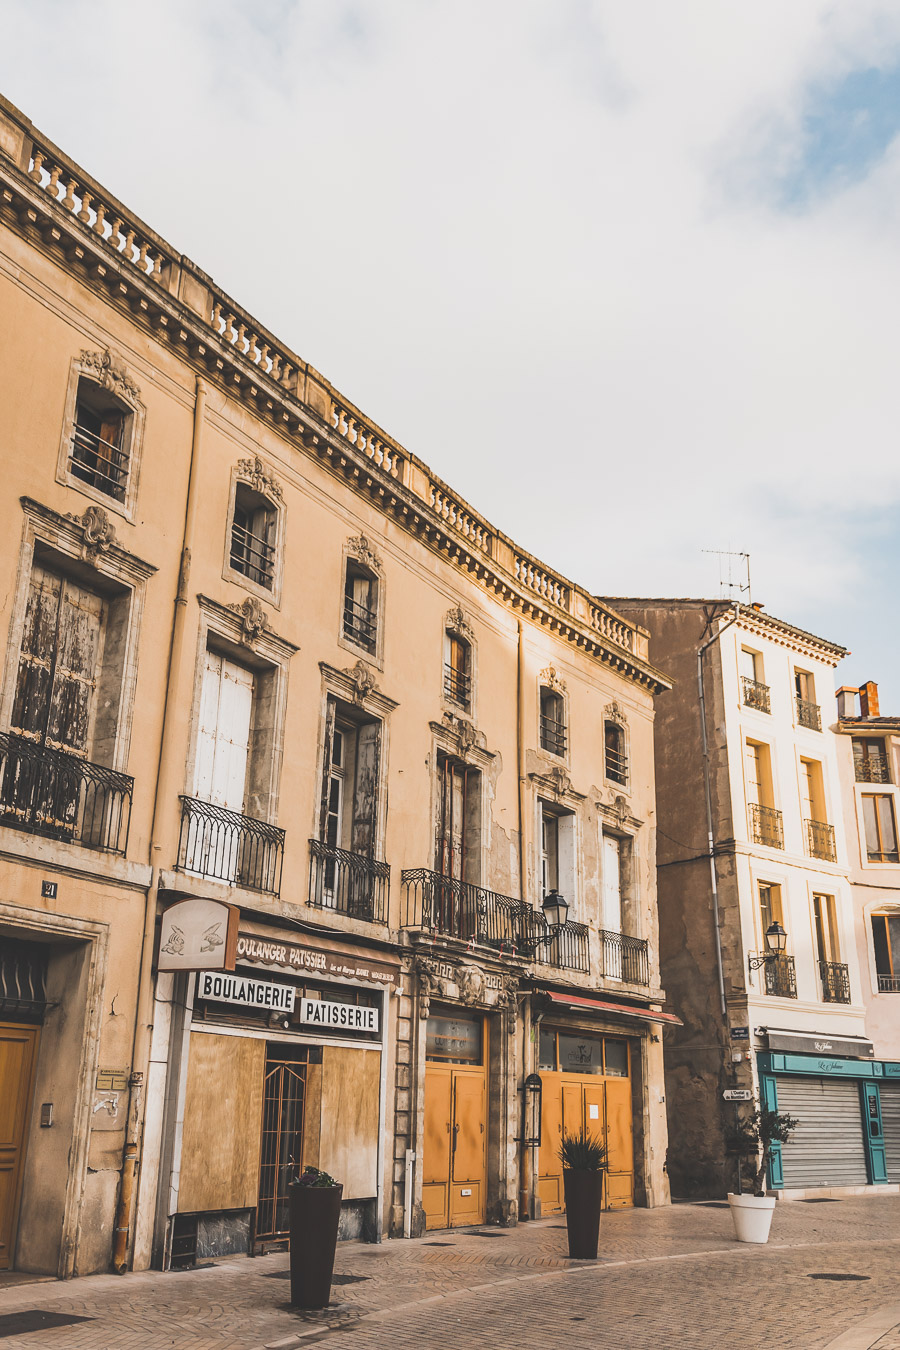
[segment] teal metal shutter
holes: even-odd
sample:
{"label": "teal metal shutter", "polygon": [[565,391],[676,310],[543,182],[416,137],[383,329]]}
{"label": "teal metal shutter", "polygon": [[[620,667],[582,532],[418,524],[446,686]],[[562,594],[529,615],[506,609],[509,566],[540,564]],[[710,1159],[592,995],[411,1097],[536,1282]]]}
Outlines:
{"label": "teal metal shutter", "polygon": [[778,1110],[798,1119],[799,1124],[790,1142],[782,1147],[784,1189],[802,1189],[830,1186],[867,1185],[868,1179],[859,1086],[856,1081],[779,1076],[777,1080]]}
{"label": "teal metal shutter", "polygon": [[879,1083],[883,1131],[888,1178],[889,1182],[900,1183],[900,1083]]}

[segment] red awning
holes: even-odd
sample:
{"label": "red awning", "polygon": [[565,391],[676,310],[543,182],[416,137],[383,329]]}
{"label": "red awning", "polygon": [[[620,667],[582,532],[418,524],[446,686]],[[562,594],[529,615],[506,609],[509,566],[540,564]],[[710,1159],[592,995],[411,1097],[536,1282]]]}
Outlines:
{"label": "red awning", "polygon": [[546,991],[545,995],[553,1004],[577,1011],[587,1010],[599,1013],[612,1013],[648,1022],[669,1024],[679,1026],[683,1025],[682,1019],[672,1013],[654,1011],[614,1002],[597,1000],[574,995]]}

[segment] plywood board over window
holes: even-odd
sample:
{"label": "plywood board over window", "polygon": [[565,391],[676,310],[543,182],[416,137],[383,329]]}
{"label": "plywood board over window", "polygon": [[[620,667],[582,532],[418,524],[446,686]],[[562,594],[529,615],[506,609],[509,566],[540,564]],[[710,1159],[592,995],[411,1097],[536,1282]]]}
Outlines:
{"label": "plywood board over window", "polygon": [[178,1212],[187,1213],[256,1207],[258,1196],[262,1099],[265,1068],[266,1044],[263,1040],[194,1032],[190,1041],[190,1063],[186,1095]]}
{"label": "plywood board over window", "polygon": [[380,1051],[328,1046],[323,1048],[321,1112],[321,1138],[318,1165],[343,1184],[343,1199],[367,1199],[376,1196],[379,1108]]}

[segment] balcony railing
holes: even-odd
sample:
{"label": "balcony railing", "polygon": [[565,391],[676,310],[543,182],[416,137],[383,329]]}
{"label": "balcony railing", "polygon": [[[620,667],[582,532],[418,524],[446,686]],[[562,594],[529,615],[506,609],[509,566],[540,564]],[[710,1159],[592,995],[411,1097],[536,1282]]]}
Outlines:
{"label": "balcony railing", "polygon": [[782,814],[779,810],[751,803],[749,808],[751,840],[755,843],[779,849],[784,849]]}
{"label": "balcony railing", "polygon": [[878,984],[878,991],[890,993],[895,992],[900,993],[900,975],[888,974],[878,974],[877,978]]}
{"label": "balcony railing", "polygon": [[851,1001],[848,964],[828,961],[820,961],[819,965],[823,996],[824,1002],[850,1003]]}
{"label": "balcony railing", "polygon": [[374,610],[346,595],[344,602],[344,613],[343,620],[344,636],[371,653],[375,651],[377,638],[377,618]]}
{"label": "balcony railing", "polygon": [[230,556],[231,567],[257,584],[270,590],[273,585],[275,566],[275,552],[274,545],[235,519],[232,526],[232,534]]}
{"label": "balcony railing", "polygon": [[310,905],[372,922],[383,924],[387,922],[390,867],[388,863],[327,845],[318,840],[310,839],[310,882],[309,901]]}
{"label": "balcony railing", "polygon": [[542,748],[559,756],[566,756],[566,727],[564,723],[556,719],[542,714],[540,718],[540,742]]}
{"label": "balcony railing", "polygon": [[836,861],[835,839],[833,826],[825,822],[806,819],[807,841],[809,856],[832,862]]}
{"label": "balcony railing", "polygon": [[770,713],[770,689],[767,685],[744,676],[742,680],[742,699],[743,705],[765,713]]}
{"label": "balcony railing", "polygon": [[645,986],[649,985],[648,943],[644,940],[613,931],[600,930],[599,934],[602,954],[602,974],[608,978]]}
{"label": "balcony railing", "polygon": [[471,695],[471,680],[469,674],[447,663],[444,667],[444,693],[446,698],[465,708],[469,707]]}
{"label": "balcony railing", "polygon": [[855,781],[869,783],[891,783],[888,759],[886,754],[874,754],[870,753],[866,756],[854,754]]}
{"label": "balcony railing", "polygon": [[[545,926],[542,931],[539,925],[534,931],[539,934],[534,944],[534,961],[557,968],[575,970],[588,974],[590,967],[588,926],[568,920],[559,929],[553,930]],[[537,916],[537,911],[532,911],[541,921],[544,916]]]}
{"label": "balcony railing", "polygon": [[76,477],[120,502],[124,502],[129,468],[129,457],[127,451],[101,437],[96,433],[76,423],[74,428],[69,457],[69,471]]}
{"label": "balcony railing", "polygon": [[764,967],[765,975],[765,991],[767,995],[784,998],[797,998],[797,994],[794,957],[787,955],[781,955],[776,958],[767,960]]}
{"label": "balcony railing", "polygon": [[280,892],[285,831],[273,825],[202,800],[181,796],[182,812],[178,869],[278,896]]}
{"label": "balcony railing", "polygon": [[130,820],[134,780],[129,776],[12,734],[2,733],[0,737],[0,823],[54,839],[121,854],[126,852]]}
{"label": "balcony railing", "polygon": [[544,923],[543,916],[526,903],[426,869],[410,869],[402,872],[401,879],[405,892],[401,924],[404,928],[423,928],[445,936],[510,950],[533,946],[537,929]]}
{"label": "balcony railing", "polygon": [[797,696],[796,700],[797,714],[797,721],[800,726],[817,731],[821,731],[821,715],[819,705]]}

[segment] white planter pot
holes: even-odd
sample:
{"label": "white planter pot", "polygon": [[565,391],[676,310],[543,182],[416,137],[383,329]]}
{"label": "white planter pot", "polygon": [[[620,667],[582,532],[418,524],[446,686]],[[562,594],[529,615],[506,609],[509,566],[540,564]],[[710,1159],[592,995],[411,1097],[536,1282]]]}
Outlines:
{"label": "white planter pot", "polygon": [[728,1193],[727,1197],[735,1229],[736,1239],[743,1242],[765,1244],[768,1240],[776,1200],[774,1196],[757,1197],[750,1194],[740,1194]]}

